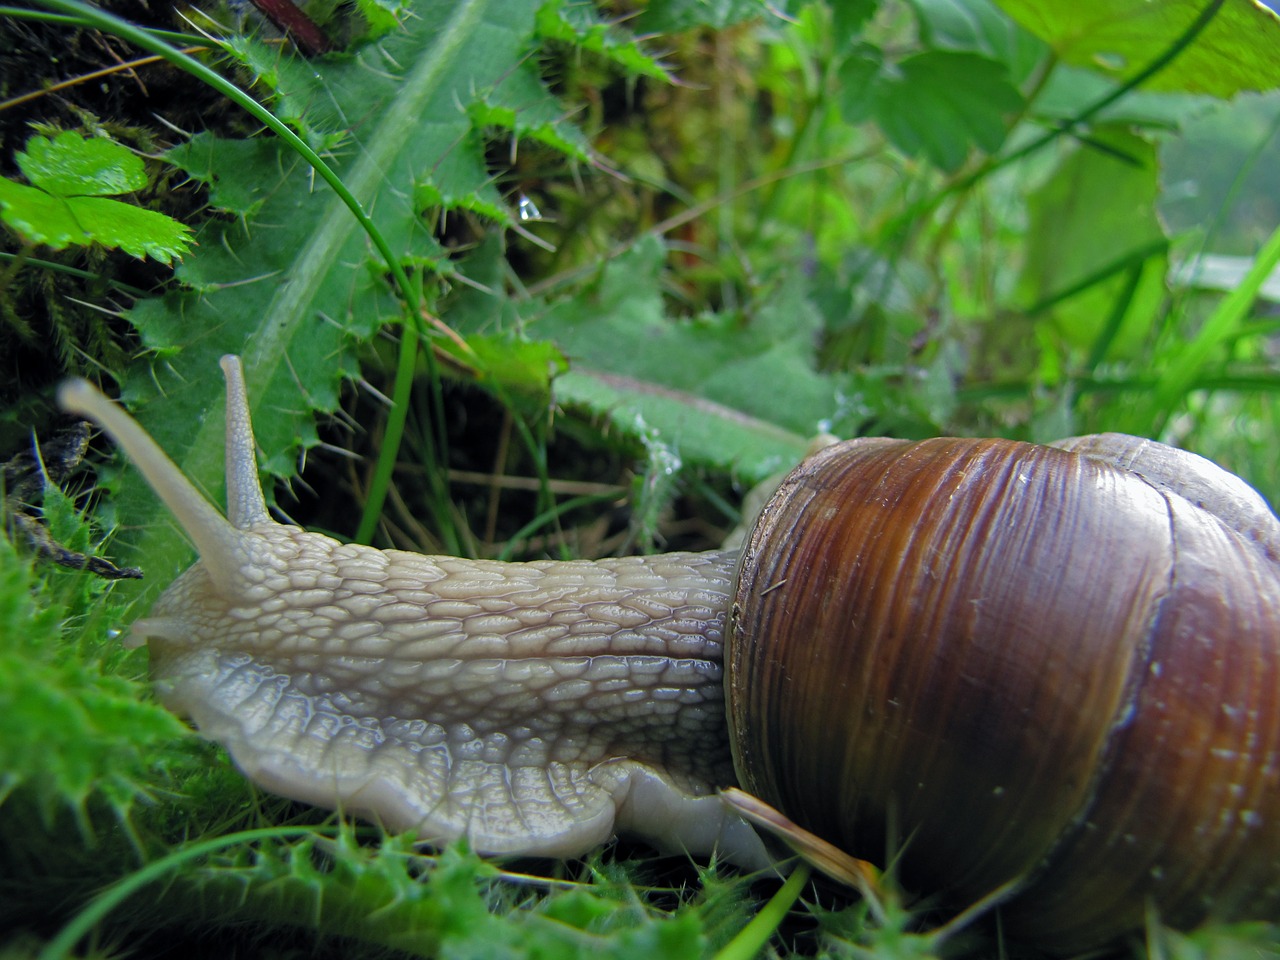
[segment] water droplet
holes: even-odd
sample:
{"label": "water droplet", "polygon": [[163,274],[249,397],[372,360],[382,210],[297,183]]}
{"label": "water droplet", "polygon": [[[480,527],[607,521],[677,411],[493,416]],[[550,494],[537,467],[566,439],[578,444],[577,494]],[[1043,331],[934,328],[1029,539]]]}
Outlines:
{"label": "water droplet", "polygon": [[519,218],[522,222],[539,221],[543,219],[541,212],[533,201],[526,195],[522,193],[518,197],[518,214]]}

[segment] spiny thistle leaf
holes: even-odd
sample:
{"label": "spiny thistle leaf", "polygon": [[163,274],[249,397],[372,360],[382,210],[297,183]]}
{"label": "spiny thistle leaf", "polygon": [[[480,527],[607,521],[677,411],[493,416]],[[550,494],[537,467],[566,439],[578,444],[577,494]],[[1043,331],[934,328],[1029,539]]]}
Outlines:
{"label": "spiny thistle leaf", "polygon": [[626,434],[641,440],[656,429],[658,438],[678,449],[682,457],[704,464],[734,470],[754,482],[797,462],[824,421],[834,416],[839,405],[836,382],[814,369],[813,352],[819,317],[805,298],[802,284],[794,279],[779,283],[747,322],[736,316],[709,316],[685,323],[666,317],[658,281],[667,253],[659,239],[648,237],[606,267],[598,285],[586,294],[552,305],[526,328],[528,333],[553,340],[570,359],[571,371],[554,382],[557,400],[607,417]]}
{"label": "spiny thistle leaf", "polygon": [[[211,199],[236,216],[208,222],[200,232],[200,249],[178,272],[189,291],[140,303],[128,314],[155,355],[129,371],[123,392],[143,423],[183,468],[219,500],[222,453],[221,383],[216,358],[226,352],[242,353],[267,472],[286,478],[295,472],[299,451],[315,444],[314,413],[336,409],[340,380],[355,372],[356,348],[385,322],[399,323],[403,315],[366,236],[339,197],[318,182],[310,168],[274,140],[231,141],[204,134],[170,152],[169,159],[212,188]],[[444,276],[458,269],[427,226],[439,208],[463,208],[506,223],[513,219],[485,161],[485,137],[493,124],[537,138],[582,160],[589,159],[581,135],[561,119],[562,109],[539,79],[530,60],[537,2],[415,0],[395,32],[344,57],[298,64],[246,42],[234,48],[247,64],[261,71],[284,118],[306,139],[329,150],[328,161],[408,269]],[[149,495],[125,489],[119,509],[145,527],[139,547],[155,583],[164,584],[190,557]]]}
{"label": "spiny thistle leaf", "polygon": [[177,910],[187,921],[210,925],[259,921],[279,928],[282,924],[323,937],[341,937],[349,942],[393,949],[410,956],[435,957],[490,956],[595,960],[611,957],[703,957],[710,942],[743,922],[745,882],[726,883],[710,877],[703,898],[669,915],[645,905],[628,881],[615,882],[600,875],[542,899],[530,896],[533,891],[506,881],[498,868],[459,845],[448,846],[435,856],[422,852],[408,836],[384,837],[374,845],[359,842],[352,826],[340,823],[336,837],[310,835],[298,840],[276,840],[237,845],[175,875],[153,906],[171,923]]}
{"label": "spiny thistle leaf", "polygon": [[615,25],[603,21],[593,5],[569,0],[550,0],[538,11],[537,26],[539,35],[545,39],[562,41],[605,57],[632,73],[670,82],[671,77],[664,65],[642,48],[632,36]]}

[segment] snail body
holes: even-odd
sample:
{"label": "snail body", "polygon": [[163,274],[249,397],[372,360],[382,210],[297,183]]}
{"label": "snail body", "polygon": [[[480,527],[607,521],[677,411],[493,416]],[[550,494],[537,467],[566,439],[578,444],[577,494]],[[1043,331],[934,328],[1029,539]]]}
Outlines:
{"label": "snail body", "polygon": [[828,447],[793,471],[765,507],[742,550],[611,560],[506,564],[375,550],[277,523],[265,511],[239,362],[228,357],[227,519],[203,498],[134,421],[85,383],[63,388],[63,406],[94,418],[116,438],[196,543],[201,557],[133,628],[133,643],[148,643],[160,699],[226,747],[246,775],[271,792],[371,818],[437,843],[465,835],[482,852],[574,856],[618,832],[757,869],[771,860],[757,834],[714,794],[734,781],[841,848],[878,860],[889,846],[906,883],[963,905],[1000,888],[1013,889],[1005,924],[1060,951],[1090,946],[1142,925],[1149,904],[1172,923],[1190,924],[1209,914],[1266,916],[1280,901],[1280,523],[1247,484],[1198,457],[1131,437],[1078,438],[1053,448],[1003,441],[853,441]]}

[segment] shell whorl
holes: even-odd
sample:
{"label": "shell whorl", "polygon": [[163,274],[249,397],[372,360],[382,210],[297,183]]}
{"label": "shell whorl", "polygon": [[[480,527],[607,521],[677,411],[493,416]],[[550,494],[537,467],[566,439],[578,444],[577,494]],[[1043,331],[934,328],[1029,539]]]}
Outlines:
{"label": "shell whorl", "polygon": [[1257,915],[1280,904],[1280,576],[1273,552],[1278,522],[1259,497],[1234,478],[1206,494],[1199,478],[1223,470],[1180,451],[1124,437],[1120,456],[1106,455],[1107,442],[1081,441],[1082,454],[1008,441],[940,439],[917,442],[854,441],[824,450],[785,481],[745,547],[725,661],[737,764],[746,788],[856,856],[895,856],[907,884],[967,904],[1014,883],[1019,897],[1004,908],[1005,929],[1071,951],[1141,926],[1152,904],[1168,922],[1187,924],[1214,913]]}

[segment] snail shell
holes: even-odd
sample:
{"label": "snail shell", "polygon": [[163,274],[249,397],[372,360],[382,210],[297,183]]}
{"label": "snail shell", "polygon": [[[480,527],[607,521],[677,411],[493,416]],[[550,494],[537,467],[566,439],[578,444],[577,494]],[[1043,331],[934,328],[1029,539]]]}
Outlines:
{"label": "snail shell", "polygon": [[1063,442],[1079,452],[998,440],[856,441],[827,448],[792,472],[766,507],[744,550],[731,616],[726,685],[735,761],[744,787],[843,849],[871,859],[895,858],[904,883],[965,904],[1010,883],[1018,890],[1004,910],[1005,929],[1065,951],[1090,946],[1142,925],[1149,904],[1169,923],[1188,925],[1209,914],[1267,916],[1280,905],[1280,539],[1275,516],[1245,483],[1201,458],[1146,441],[1112,435]]}

